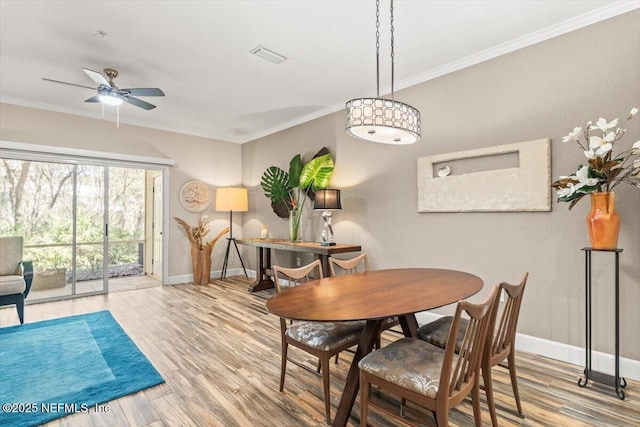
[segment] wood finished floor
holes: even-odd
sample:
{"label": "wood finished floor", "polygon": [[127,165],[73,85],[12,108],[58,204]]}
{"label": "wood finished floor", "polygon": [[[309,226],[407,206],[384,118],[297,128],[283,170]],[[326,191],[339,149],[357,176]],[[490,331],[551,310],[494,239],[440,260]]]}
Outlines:
{"label": "wood finished floor", "polygon": [[[109,402],[110,412],[77,414],[48,423],[48,427],[129,426],[324,426],[321,379],[291,364],[288,369],[284,394],[278,391],[280,355],[279,321],[265,310],[265,302],[272,290],[251,294],[246,291],[249,282],[242,276],[222,281],[214,281],[207,286],[181,285],[150,288],[26,306],[26,321],[31,322],[108,309],[166,380],[164,384]],[[583,389],[575,384],[583,368],[520,351],[517,355],[518,374],[524,417],[517,415],[506,368],[493,368],[495,395],[499,425],[507,426],[640,426],[640,381],[628,381],[626,401],[619,401],[608,387],[595,384]],[[338,404],[351,355],[343,352],[338,365],[331,365],[332,415]],[[450,426],[473,426],[472,406],[468,400],[450,412]],[[418,425],[436,426],[431,414],[410,405],[407,418]],[[0,326],[18,324],[15,307],[0,308]],[[398,405],[397,398],[374,391],[373,397],[393,410]],[[393,426],[398,424],[371,412],[369,425]],[[313,368],[316,362],[305,353],[290,349],[293,354]],[[359,404],[357,400],[349,425],[359,426]],[[483,425],[491,425],[485,400],[482,401]],[[399,335],[387,332],[383,337],[386,342],[397,339]]]}

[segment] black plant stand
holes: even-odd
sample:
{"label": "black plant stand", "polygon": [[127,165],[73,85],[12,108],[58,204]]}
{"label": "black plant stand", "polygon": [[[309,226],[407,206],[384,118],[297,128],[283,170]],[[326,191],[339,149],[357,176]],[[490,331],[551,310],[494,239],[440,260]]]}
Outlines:
{"label": "black plant stand", "polygon": [[[584,370],[584,378],[579,378],[578,385],[581,387],[586,387],[589,380],[596,381],[600,383],[615,387],[616,394],[621,400],[625,399],[624,389],[627,384],[626,379],[620,377],[619,366],[619,293],[619,255],[624,249],[597,249],[586,247],[581,250],[585,251],[585,273],[586,309],[585,313],[586,329],[586,366]],[[592,330],[591,325],[592,321],[591,310],[591,255],[593,251],[602,252],[611,252],[615,254],[615,376],[592,370]]]}

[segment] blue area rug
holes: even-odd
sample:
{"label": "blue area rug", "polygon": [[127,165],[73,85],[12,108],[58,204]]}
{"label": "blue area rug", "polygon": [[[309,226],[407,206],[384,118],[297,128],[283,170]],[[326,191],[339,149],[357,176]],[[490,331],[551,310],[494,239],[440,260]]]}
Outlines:
{"label": "blue area rug", "polygon": [[35,426],[77,412],[86,412],[105,402],[163,383],[163,379],[107,310],[94,313],[4,328],[0,328],[0,426]]}

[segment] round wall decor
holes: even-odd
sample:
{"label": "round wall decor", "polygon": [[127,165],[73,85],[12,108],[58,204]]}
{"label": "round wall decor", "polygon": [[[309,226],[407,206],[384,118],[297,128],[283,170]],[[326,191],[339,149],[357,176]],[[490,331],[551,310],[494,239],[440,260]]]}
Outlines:
{"label": "round wall decor", "polygon": [[181,204],[187,211],[196,213],[201,212],[208,208],[211,203],[211,192],[207,184],[203,182],[194,180],[195,181],[190,181],[183,185],[180,191],[180,195],[179,199]]}

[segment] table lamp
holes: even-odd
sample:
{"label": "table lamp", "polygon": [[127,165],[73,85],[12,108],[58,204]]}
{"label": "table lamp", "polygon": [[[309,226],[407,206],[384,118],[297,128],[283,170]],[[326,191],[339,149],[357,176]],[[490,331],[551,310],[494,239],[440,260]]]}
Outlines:
{"label": "table lamp", "polygon": [[315,197],[314,210],[324,210],[322,217],[324,221],[324,226],[323,226],[321,246],[335,246],[334,235],[333,229],[331,224],[332,218],[332,210],[342,209],[340,197],[340,190],[334,189],[323,189],[315,192]]}
{"label": "table lamp", "polygon": [[226,275],[228,264],[230,250],[232,243],[239,258],[245,275],[248,278],[246,270],[237,245],[236,240],[233,236],[233,211],[243,212],[248,211],[248,193],[246,188],[237,188],[229,187],[227,188],[218,188],[216,191],[216,211],[229,211],[230,215],[230,229],[227,246],[220,279],[224,279]]}

